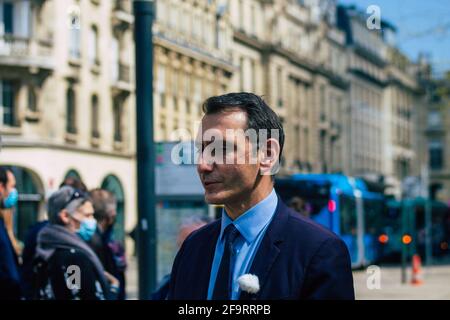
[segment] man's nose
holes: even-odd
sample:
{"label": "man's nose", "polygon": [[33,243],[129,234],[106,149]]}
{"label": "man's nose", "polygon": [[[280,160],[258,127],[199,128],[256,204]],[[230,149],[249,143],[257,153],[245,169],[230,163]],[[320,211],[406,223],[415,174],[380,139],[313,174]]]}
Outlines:
{"label": "man's nose", "polygon": [[205,172],[211,172],[213,169],[214,163],[212,159],[208,159],[204,154],[200,154],[199,157],[197,166],[198,170],[198,172],[202,173]]}

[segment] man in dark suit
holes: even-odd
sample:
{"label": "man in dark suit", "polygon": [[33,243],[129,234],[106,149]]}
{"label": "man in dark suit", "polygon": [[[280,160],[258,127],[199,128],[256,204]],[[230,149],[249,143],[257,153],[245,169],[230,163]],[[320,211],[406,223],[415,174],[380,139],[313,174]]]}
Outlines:
{"label": "man in dark suit", "polygon": [[214,300],[243,299],[354,299],[353,283],[349,253],[344,243],[337,236],[285,206],[273,188],[273,176],[278,170],[284,142],[284,131],[279,118],[261,98],[251,93],[232,93],[210,98],[203,105],[204,115],[196,142],[199,149],[198,172],[205,190],[205,201],[212,204],[224,204],[222,218],[192,233],[184,243],[174,260],[168,299],[210,299]]}

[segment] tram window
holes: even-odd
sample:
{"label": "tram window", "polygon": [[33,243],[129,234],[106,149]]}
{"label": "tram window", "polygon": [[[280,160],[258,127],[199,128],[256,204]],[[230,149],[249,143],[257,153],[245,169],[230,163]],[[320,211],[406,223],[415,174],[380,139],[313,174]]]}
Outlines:
{"label": "tram window", "polygon": [[341,194],[340,199],[340,210],[341,220],[340,218],[341,226],[341,234],[345,235],[348,234],[356,236],[357,222],[356,224],[356,204],[355,199]]}
{"label": "tram window", "polygon": [[321,212],[325,209],[327,209],[329,198],[329,185],[318,185],[305,180],[301,182],[289,183],[278,183],[275,187],[277,192],[285,203],[304,216],[311,217]]}
{"label": "tram window", "polygon": [[379,200],[370,200],[364,199],[365,225],[365,231],[371,234],[375,234],[379,233],[382,226],[383,202]]}

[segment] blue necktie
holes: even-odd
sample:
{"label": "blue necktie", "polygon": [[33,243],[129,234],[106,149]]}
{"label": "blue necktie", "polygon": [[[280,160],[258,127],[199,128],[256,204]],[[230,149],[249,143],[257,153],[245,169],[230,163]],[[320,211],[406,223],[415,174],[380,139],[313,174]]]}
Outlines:
{"label": "blue necktie", "polygon": [[233,246],[235,241],[240,234],[239,232],[232,223],[225,228],[224,232],[225,242],[224,251],[219,268],[216,279],[212,299],[215,300],[227,300],[231,298],[231,281],[233,273],[233,262],[234,248]]}

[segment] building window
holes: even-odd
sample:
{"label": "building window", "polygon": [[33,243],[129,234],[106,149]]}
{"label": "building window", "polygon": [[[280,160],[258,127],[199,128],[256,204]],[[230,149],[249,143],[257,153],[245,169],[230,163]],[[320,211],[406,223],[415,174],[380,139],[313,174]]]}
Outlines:
{"label": "building window", "polygon": [[256,10],[255,5],[252,4],[250,8],[251,10],[250,15],[251,23],[250,27],[251,27],[250,33],[253,35],[255,35],[256,31]]}
{"label": "building window", "polygon": [[4,80],[0,82],[0,96],[1,110],[3,114],[3,125],[12,126],[17,126],[18,124],[16,111],[16,96],[17,90],[15,84],[11,81]]}
{"label": "building window", "polygon": [[164,65],[158,65],[157,72],[157,90],[161,93],[165,92],[166,76],[166,69]]}
{"label": "building window", "polygon": [[161,108],[165,108],[166,104],[166,97],[164,92],[160,93],[160,106]]}
{"label": "building window", "polygon": [[80,57],[80,12],[78,7],[74,7],[70,10],[69,15],[70,22],[69,53],[70,57],[74,59],[79,59]]}
{"label": "building window", "polygon": [[95,95],[93,95],[91,101],[92,112],[91,121],[91,126],[92,130],[91,135],[94,138],[98,138],[100,137],[99,128],[99,108],[98,97]]}
{"label": "building window", "polygon": [[67,133],[74,134],[78,133],[77,132],[76,127],[76,102],[75,93],[72,87],[69,87],[66,94],[66,129]]}
{"label": "building window", "polygon": [[177,97],[173,97],[173,107],[175,111],[178,111],[179,107],[178,106],[178,101]]}
{"label": "building window", "polygon": [[91,65],[97,65],[99,64],[98,53],[98,31],[96,26],[92,26],[89,32],[89,38],[88,55],[89,61]]}
{"label": "building window", "polygon": [[169,22],[169,27],[174,30],[178,29],[177,28],[178,22],[178,8],[174,6],[171,6],[169,12],[170,17]]}
{"label": "building window", "polygon": [[197,103],[201,100],[202,94],[202,85],[201,78],[197,77],[195,78],[194,79],[194,99]]}
{"label": "building window", "polygon": [[282,69],[283,68],[279,67],[277,69],[277,90],[278,102],[277,100],[278,107],[282,107],[283,106],[283,102],[282,87],[283,86],[282,79]]}
{"label": "building window", "polygon": [[190,34],[190,23],[189,23],[191,18],[190,17],[190,12],[187,10],[183,10],[182,13],[182,18],[181,16],[182,21],[181,26],[182,24],[181,31],[184,32],[186,34]]}
{"label": "building window", "polygon": [[179,86],[178,80],[179,82],[179,77],[178,70],[172,70],[171,76],[172,84],[172,92],[174,95],[178,95],[179,93],[178,88],[179,90],[178,84]]}
{"label": "building window", "polygon": [[191,103],[189,99],[187,99],[186,102],[186,111],[189,115],[191,112]]}
{"label": "building window", "polygon": [[161,24],[167,24],[167,3],[164,1],[158,1],[157,6],[156,15],[157,13],[157,18]]}
{"label": "building window", "polygon": [[4,24],[3,25],[3,30],[4,34],[12,34],[14,25],[13,21],[14,11],[13,3],[9,2],[5,2],[0,5],[3,12],[0,12],[1,13],[0,18],[1,18],[0,23]]}
{"label": "building window", "polygon": [[206,34],[210,32],[210,27],[209,29],[208,23],[206,19],[201,18],[200,21],[201,36],[201,40],[203,44],[208,44],[207,41],[208,41],[207,39],[208,35]]}
{"label": "building window", "polygon": [[195,39],[199,40],[200,38],[201,31],[200,28],[201,28],[200,24],[200,20],[199,16],[194,14],[192,17],[193,21],[193,35],[194,39]]}
{"label": "building window", "polygon": [[251,60],[251,88],[252,92],[255,92],[256,90],[256,68],[255,61]]}
{"label": "building window", "polygon": [[442,124],[441,120],[441,116],[439,111],[437,110],[433,110],[428,113],[428,125],[431,127],[437,127],[441,125]]}
{"label": "building window", "polygon": [[28,89],[28,109],[33,112],[36,112],[37,110],[37,100],[35,88],[33,86],[29,86]]}
{"label": "building window", "polygon": [[244,58],[242,57],[241,56],[239,60],[239,64],[240,72],[239,70],[240,75],[239,79],[240,81],[239,85],[240,89],[240,91],[244,91]]}
{"label": "building window", "polygon": [[120,61],[119,57],[120,49],[120,40],[115,37],[114,36],[111,40],[111,48],[110,55],[111,63],[110,67],[111,73],[111,78],[112,82],[117,82],[119,79],[119,69]]}
{"label": "building window", "polygon": [[324,121],[326,120],[326,116],[325,111],[326,108],[325,103],[326,105],[325,96],[325,87],[326,86],[322,85],[320,87],[320,104],[319,108],[320,112],[320,121]]}
{"label": "building window", "polygon": [[438,170],[443,168],[443,146],[442,141],[438,140],[434,140],[429,142],[428,146],[429,154],[429,162],[430,168],[434,170]]}
{"label": "building window", "polygon": [[244,14],[244,9],[243,0],[239,0],[238,3],[238,21],[239,27],[242,31],[243,30]]}
{"label": "building window", "polygon": [[437,200],[439,192],[443,189],[443,187],[441,183],[434,183],[429,187],[429,191],[430,197],[432,200]]}
{"label": "building window", "polygon": [[31,33],[31,6],[30,1],[1,1],[0,6],[0,25],[4,27],[0,30],[0,34],[8,34],[17,36],[21,38],[29,38]]}
{"label": "building window", "polygon": [[185,92],[185,97],[190,97],[191,91],[191,82],[190,75],[187,73],[186,73],[184,78],[185,82],[184,86]]}
{"label": "building window", "polygon": [[122,105],[121,101],[117,98],[115,99],[114,100],[113,108],[114,128],[114,141],[119,142],[123,141],[122,126]]}

